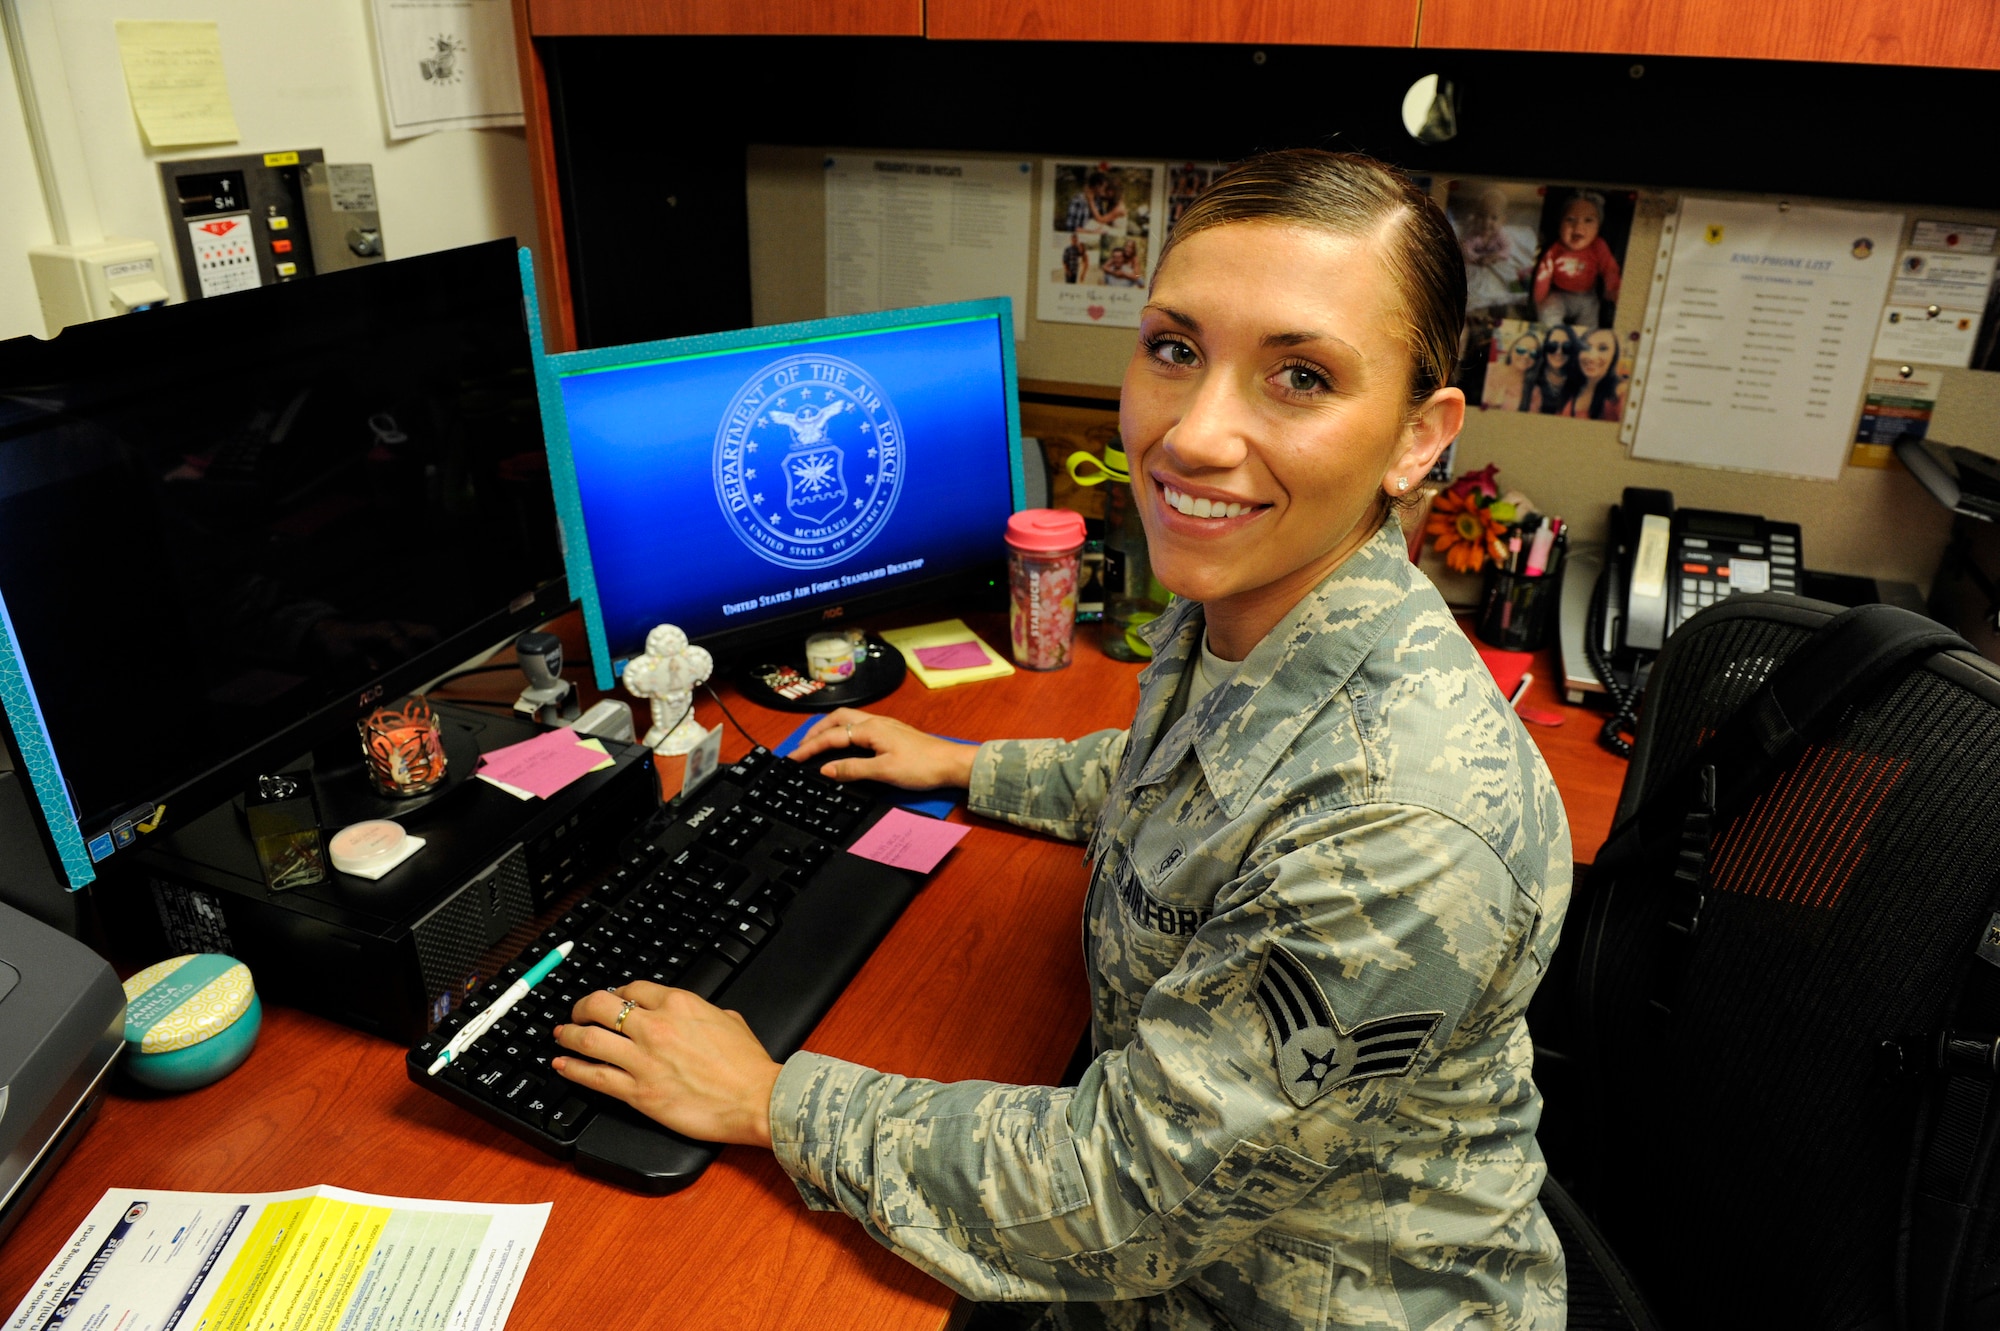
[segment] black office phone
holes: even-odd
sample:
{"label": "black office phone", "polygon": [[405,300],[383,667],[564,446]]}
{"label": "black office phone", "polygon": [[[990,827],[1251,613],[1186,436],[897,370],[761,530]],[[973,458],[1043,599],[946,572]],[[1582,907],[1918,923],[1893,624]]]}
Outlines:
{"label": "black office phone", "polygon": [[1642,512],[1626,585],[1624,643],[1629,648],[1657,651],[1677,627],[1701,609],[1733,594],[1774,591],[1798,594],[1800,574],[1800,528],[1795,524],[1768,521],[1760,516],[1702,509],[1672,509],[1666,514]]}
{"label": "black office phone", "polygon": [[1677,507],[1670,492],[1631,486],[1611,513],[1611,539],[1585,631],[1586,652],[1612,703],[1613,714],[1604,726],[1603,742],[1616,753],[1627,753],[1638,702],[1653,660],[1675,629],[1702,609],[1735,594],[1771,591],[1799,594],[1802,574],[1799,526],[1748,514]]}

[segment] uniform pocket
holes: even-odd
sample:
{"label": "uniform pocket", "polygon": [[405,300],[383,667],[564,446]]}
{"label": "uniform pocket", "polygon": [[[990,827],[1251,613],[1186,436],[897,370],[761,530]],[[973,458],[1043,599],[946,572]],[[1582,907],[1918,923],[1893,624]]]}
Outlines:
{"label": "uniform pocket", "polygon": [[899,1182],[897,1214],[889,1216],[892,1223],[917,1228],[993,1229],[1037,1223],[1076,1210],[1089,1200],[1081,1165],[1064,1116],[1008,1109],[995,1114],[948,1115],[926,1120],[901,1120],[881,1127],[890,1171]]}
{"label": "uniform pocket", "polygon": [[1169,1230],[1217,1255],[1245,1240],[1307,1196],[1332,1172],[1332,1166],[1320,1164],[1284,1147],[1239,1142],[1225,1154],[1210,1173],[1166,1217]]}
{"label": "uniform pocket", "polygon": [[1318,1331],[1328,1325],[1334,1280],[1333,1247],[1288,1235],[1266,1233],[1258,1236],[1225,1260],[1207,1268],[1188,1281],[1185,1289],[1221,1316],[1218,1321],[1240,1331]]}

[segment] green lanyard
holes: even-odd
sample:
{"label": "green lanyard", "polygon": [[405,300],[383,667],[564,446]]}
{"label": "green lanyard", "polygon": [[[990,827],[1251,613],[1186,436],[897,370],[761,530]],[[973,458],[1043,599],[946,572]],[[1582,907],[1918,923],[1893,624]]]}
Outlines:
{"label": "green lanyard", "polygon": [[1072,481],[1083,486],[1095,486],[1109,479],[1129,484],[1130,476],[1126,454],[1118,447],[1107,444],[1101,461],[1096,455],[1080,450],[1071,454],[1067,461],[1067,469]]}

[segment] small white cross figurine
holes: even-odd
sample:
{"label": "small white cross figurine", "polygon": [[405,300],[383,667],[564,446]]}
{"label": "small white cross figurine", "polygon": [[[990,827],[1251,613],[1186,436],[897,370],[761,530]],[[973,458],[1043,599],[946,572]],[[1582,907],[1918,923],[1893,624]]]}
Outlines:
{"label": "small white cross figurine", "polygon": [[650,700],[653,723],[641,742],[663,756],[687,754],[703,740],[707,730],[692,716],[692,691],[707,680],[714,666],[709,651],[689,643],[684,631],[670,624],[661,624],[648,633],[645,652],[627,662],[622,675],[623,686],[635,697]]}

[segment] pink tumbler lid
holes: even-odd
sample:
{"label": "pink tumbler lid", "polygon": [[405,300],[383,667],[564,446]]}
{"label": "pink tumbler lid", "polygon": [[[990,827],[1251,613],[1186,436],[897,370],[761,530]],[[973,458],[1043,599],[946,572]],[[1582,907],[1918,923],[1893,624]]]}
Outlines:
{"label": "pink tumbler lid", "polygon": [[1082,515],[1072,510],[1041,508],[1023,510],[1012,515],[1007,523],[1006,540],[1010,547],[1029,552],[1064,553],[1081,546],[1085,538],[1085,523]]}

